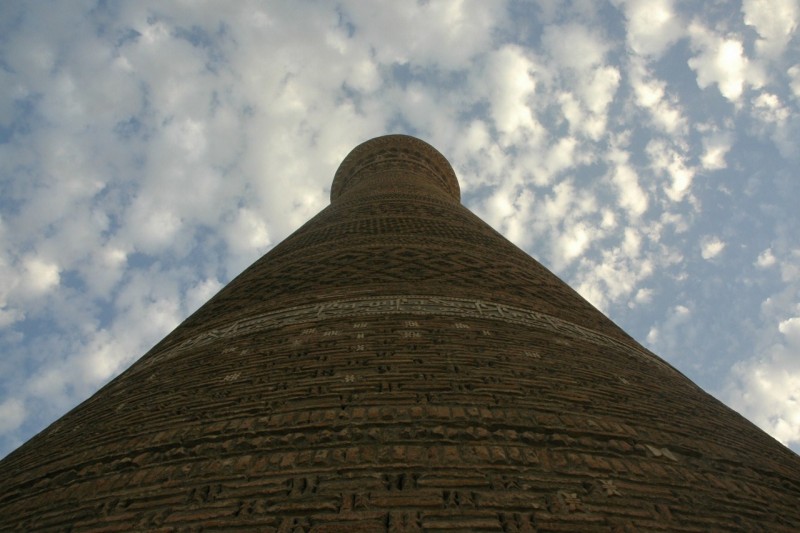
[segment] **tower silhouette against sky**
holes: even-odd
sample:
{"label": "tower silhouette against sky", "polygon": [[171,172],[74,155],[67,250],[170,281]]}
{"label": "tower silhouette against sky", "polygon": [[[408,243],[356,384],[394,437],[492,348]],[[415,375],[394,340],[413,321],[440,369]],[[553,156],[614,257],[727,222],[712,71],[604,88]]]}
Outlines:
{"label": "tower silhouette against sky", "polygon": [[708,394],[635,341],[559,279],[462,206],[457,178],[446,159],[428,144],[406,135],[375,138],[353,149],[338,169],[330,192],[332,204],[247,269],[119,377],[0,462],[0,529],[203,530],[257,530],[286,532],[415,531],[800,531],[800,458]]}

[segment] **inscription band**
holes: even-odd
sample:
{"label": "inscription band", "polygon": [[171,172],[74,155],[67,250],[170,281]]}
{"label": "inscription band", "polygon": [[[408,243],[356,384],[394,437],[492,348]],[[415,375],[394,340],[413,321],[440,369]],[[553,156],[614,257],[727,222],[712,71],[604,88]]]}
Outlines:
{"label": "inscription band", "polygon": [[150,355],[142,364],[146,366],[172,358],[189,349],[268,329],[326,319],[401,314],[414,314],[497,320],[552,332],[583,341],[588,340],[597,344],[620,349],[636,355],[638,359],[674,372],[672,367],[656,356],[633,342],[626,342],[549,315],[514,306],[487,301],[445,297],[413,296],[371,297],[342,300],[311,305],[291,307],[238,320],[224,327],[207,330]]}

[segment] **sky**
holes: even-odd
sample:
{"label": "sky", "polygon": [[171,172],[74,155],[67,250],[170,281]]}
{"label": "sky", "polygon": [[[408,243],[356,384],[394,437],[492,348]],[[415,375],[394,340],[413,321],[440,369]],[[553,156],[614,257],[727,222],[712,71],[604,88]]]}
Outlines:
{"label": "sky", "polygon": [[327,205],[332,177],[343,157],[360,142],[386,133],[406,133],[425,139],[446,156],[459,176],[464,204],[571,285],[641,343],[794,451],[800,452],[800,48],[798,0],[686,1],[657,0],[421,1],[8,1],[0,2],[0,457],[4,456],[119,374],[242,270]]}

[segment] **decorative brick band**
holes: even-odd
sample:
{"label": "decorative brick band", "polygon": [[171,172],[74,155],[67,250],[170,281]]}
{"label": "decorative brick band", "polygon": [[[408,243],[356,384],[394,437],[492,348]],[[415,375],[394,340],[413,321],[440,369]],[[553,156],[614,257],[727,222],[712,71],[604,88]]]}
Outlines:
{"label": "decorative brick band", "polygon": [[632,353],[645,362],[675,372],[671,366],[653,354],[643,349],[633,341],[629,343],[548,315],[522,308],[488,301],[442,297],[418,296],[401,296],[374,297],[340,300],[313,305],[298,306],[237,320],[224,327],[210,329],[182,341],[148,357],[143,363],[148,365],[169,359],[188,349],[208,344],[223,339],[230,339],[251,333],[293,324],[314,323],[319,320],[397,314],[445,316],[486,319],[511,323],[551,332],[579,340],[619,349],[626,353]]}

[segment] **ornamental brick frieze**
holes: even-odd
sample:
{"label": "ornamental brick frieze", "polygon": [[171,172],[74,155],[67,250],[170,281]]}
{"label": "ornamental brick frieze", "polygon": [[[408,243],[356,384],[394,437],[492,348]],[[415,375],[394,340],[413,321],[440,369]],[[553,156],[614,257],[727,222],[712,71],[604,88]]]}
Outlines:
{"label": "ornamental brick frieze", "polygon": [[[458,299],[454,298],[415,296],[396,296],[334,301],[308,306],[301,306],[236,321],[221,328],[210,329],[170,347],[162,347],[163,352],[151,355],[144,361],[148,366],[178,355],[185,350],[222,339],[227,339],[293,324],[307,323],[312,324],[320,320],[366,317],[377,315],[409,314],[427,316],[450,316],[458,318],[478,318],[508,322],[610,347],[616,347],[633,355],[646,363],[672,369],[659,358],[632,342],[628,343],[538,312],[488,301]],[[458,328],[460,322],[453,322],[453,327]],[[462,324],[465,330],[470,327]]]}

